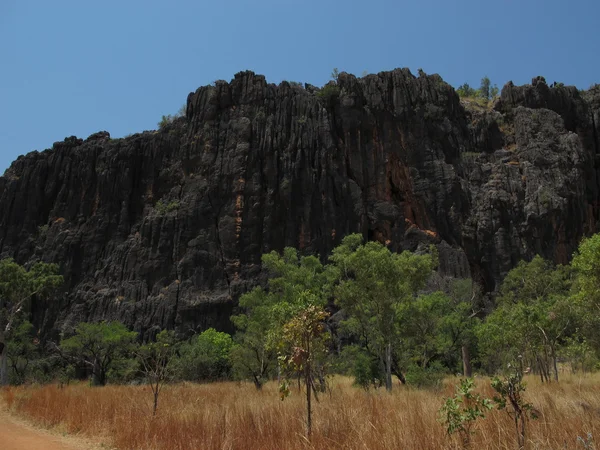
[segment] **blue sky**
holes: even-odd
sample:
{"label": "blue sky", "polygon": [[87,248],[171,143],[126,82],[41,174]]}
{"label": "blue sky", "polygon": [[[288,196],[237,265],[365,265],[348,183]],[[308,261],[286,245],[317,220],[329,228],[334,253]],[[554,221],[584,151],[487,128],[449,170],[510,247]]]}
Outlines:
{"label": "blue sky", "polygon": [[96,131],[107,130],[115,137],[154,128],[162,115],[177,112],[190,91],[219,79],[230,80],[237,71],[249,69],[267,76],[268,81],[277,83],[284,79],[323,85],[334,67],[357,74],[403,67],[439,74],[454,87],[466,81],[476,86],[485,74],[500,86],[511,79],[518,84],[529,82],[533,76],[543,75],[549,80],[586,88],[600,79],[600,0],[497,0],[410,0],[334,0],[264,0],[242,1],[140,0],[98,1],[76,0],[0,0],[0,174],[20,154],[51,147],[52,143],[72,134],[84,138]]}

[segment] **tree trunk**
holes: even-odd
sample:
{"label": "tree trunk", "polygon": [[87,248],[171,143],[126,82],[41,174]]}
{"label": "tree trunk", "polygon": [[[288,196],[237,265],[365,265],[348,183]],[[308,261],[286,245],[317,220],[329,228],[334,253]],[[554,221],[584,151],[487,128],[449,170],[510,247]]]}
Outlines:
{"label": "tree trunk", "polygon": [[310,442],[312,430],[312,415],[311,394],[312,388],[311,390],[310,364],[307,362],[305,370],[306,397],[307,403],[307,437]]}
{"label": "tree trunk", "polygon": [[4,386],[8,385],[8,368],[7,347],[4,341],[3,337],[0,336],[0,386]]}
{"label": "tree trunk", "polygon": [[[261,380],[258,376],[254,375],[253,376],[253,381],[256,389],[258,390],[262,390],[262,384]],[[279,387],[280,383],[278,383],[278,385]]]}
{"label": "tree trunk", "polygon": [[106,383],[106,374],[104,370],[102,368],[99,360],[96,358],[94,361],[94,363],[92,375],[92,385],[95,386],[104,386]]}
{"label": "tree trunk", "polygon": [[0,325],[0,342],[0,386],[4,386],[8,385],[8,351],[4,329],[0,323]]}
{"label": "tree trunk", "polygon": [[392,391],[392,380],[391,367],[392,363],[391,350],[391,343],[388,343],[386,347],[385,362],[386,391],[390,392]]}
{"label": "tree trunk", "polygon": [[159,384],[155,385],[157,386],[153,386],[154,401],[153,408],[153,417],[156,416],[157,406],[158,406],[159,390]]}
{"label": "tree trunk", "polygon": [[463,376],[468,377],[468,378],[472,377],[472,369],[471,362],[470,353],[469,349],[467,345],[463,345],[462,348],[462,352],[463,372]]}
{"label": "tree trunk", "polygon": [[551,356],[553,364],[554,376],[556,382],[560,381],[559,380],[559,377],[557,363],[557,358],[556,353],[554,347],[552,347],[551,350]]}

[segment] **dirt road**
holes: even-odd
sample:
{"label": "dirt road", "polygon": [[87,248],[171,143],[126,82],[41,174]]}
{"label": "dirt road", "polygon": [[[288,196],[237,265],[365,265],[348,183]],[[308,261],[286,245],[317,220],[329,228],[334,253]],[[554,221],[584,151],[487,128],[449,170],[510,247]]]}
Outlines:
{"label": "dirt road", "polygon": [[36,429],[12,417],[4,411],[0,404],[0,450],[86,450],[94,447],[87,443],[75,438],[63,437],[41,430]]}

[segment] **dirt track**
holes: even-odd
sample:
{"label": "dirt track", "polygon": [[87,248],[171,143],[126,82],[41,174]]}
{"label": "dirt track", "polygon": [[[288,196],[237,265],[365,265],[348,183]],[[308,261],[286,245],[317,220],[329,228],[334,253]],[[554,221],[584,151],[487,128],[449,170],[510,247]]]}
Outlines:
{"label": "dirt track", "polygon": [[0,404],[0,450],[82,450],[94,447],[78,439],[58,436],[45,431],[36,429],[12,417],[4,411]]}

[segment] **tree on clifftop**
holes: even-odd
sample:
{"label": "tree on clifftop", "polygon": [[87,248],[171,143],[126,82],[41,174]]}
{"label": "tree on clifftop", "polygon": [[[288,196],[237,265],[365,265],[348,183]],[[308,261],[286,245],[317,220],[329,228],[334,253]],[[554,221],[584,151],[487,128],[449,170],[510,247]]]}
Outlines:
{"label": "tree on clifftop", "polygon": [[63,277],[58,274],[58,266],[54,264],[48,264],[40,262],[36,263],[28,270],[11,259],[0,260],[0,385],[6,385],[8,381],[8,349],[7,342],[19,318],[28,307],[31,299],[35,297],[42,298],[47,297],[63,283]]}

